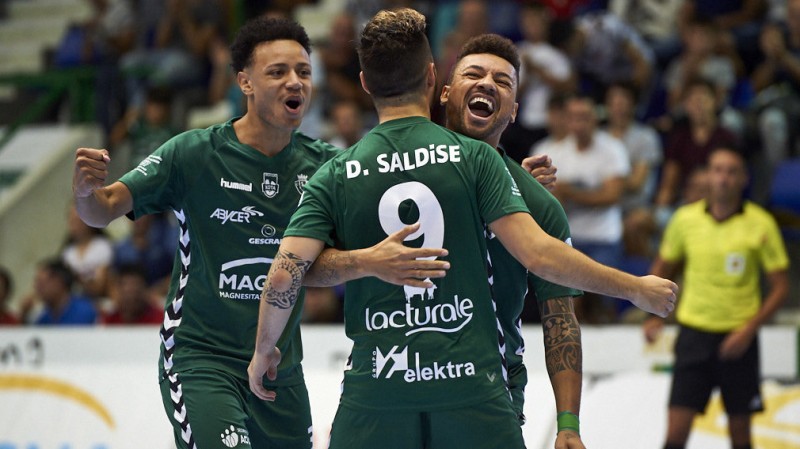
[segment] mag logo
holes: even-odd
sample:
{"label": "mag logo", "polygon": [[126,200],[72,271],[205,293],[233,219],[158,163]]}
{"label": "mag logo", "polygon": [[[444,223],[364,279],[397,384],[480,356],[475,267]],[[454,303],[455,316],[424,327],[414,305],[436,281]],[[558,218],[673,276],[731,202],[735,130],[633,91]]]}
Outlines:
{"label": "mag logo", "polygon": [[245,258],[231,261],[222,264],[219,275],[218,286],[219,294],[220,298],[242,300],[258,300],[262,291],[266,280],[269,267],[273,260],[272,258]]}

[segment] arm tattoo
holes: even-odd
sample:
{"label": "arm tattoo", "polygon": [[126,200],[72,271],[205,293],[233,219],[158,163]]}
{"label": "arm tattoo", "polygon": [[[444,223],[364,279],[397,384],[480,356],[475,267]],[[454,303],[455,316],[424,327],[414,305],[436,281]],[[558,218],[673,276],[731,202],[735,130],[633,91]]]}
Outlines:
{"label": "arm tattoo", "polygon": [[560,297],[551,299],[539,304],[544,334],[545,360],[548,373],[551,377],[560,372],[568,370],[582,374],[582,358],[581,335],[579,324],[575,315],[572,301],[573,297]]}
{"label": "arm tattoo", "polygon": [[305,281],[305,286],[324,287],[329,287],[341,284],[348,280],[349,274],[354,273],[356,269],[356,263],[350,251],[325,250],[319,256],[312,266]]}
{"label": "arm tattoo", "polygon": [[[311,263],[290,252],[279,250],[274,259],[262,295],[262,299],[272,306],[282,309],[287,309],[291,307],[295,304],[299,290],[302,284],[303,278]],[[291,285],[284,291],[278,291],[273,285],[272,280],[274,273],[281,270],[287,271],[291,279]]]}

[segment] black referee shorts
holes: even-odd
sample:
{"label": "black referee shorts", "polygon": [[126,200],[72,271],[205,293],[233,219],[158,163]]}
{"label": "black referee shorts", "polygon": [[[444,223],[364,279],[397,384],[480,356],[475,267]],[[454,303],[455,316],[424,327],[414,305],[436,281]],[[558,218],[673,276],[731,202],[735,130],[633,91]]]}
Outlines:
{"label": "black referee shorts", "polygon": [[714,388],[719,387],[727,415],[747,415],[763,410],[763,403],[760,391],[760,363],[758,337],[756,337],[740,359],[723,361],[719,359],[719,348],[727,333],[711,333],[681,326],[675,346],[675,361],[669,405],[687,407],[703,413]]}

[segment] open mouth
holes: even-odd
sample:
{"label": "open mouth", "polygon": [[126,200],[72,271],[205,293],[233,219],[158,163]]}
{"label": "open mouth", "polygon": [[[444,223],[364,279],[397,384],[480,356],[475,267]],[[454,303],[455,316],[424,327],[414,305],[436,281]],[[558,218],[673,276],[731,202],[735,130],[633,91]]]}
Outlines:
{"label": "open mouth", "polygon": [[471,113],[477,117],[486,118],[490,116],[494,113],[494,103],[491,99],[484,97],[474,97],[469,101],[468,106]]}
{"label": "open mouth", "polygon": [[299,112],[299,110],[302,104],[302,100],[295,98],[291,98],[286,101],[285,102],[286,107],[292,112]]}

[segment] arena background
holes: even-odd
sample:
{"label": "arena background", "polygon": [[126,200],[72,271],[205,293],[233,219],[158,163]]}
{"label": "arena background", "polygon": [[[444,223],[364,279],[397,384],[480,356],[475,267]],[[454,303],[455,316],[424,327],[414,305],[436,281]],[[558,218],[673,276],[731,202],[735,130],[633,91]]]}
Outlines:
{"label": "arena background", "polygon": [[[82,449],[171,448],[173,438],[158,394],[156,372],[159,342],[157,328],[74,329],[0,328],[0,449]],[[87,16],[87,2],[79,0],[0,0],[0,59],[0,264],[10,269],[17,285],[12,303],[30,288],[36,263],[61,245],[66,227],[66,212],[70,199],[71,162],[77,146],[101,146],[103,138],[97,126],[80,121],[87,96],[94,87],[79,70],[65,78],[46,71],[41,49],[57,44],[69,23]],[[638,326],[609,326],[583,326],[585,380],[581,414],[583,441],[592,449],[658,449],[663,445],[673,327],[654,345],[646,346]],[[797,267],[800,241],[787,241],[792,259],[792,295],[773,325],[761,330],[766,411],[754,420],[755,447],[759,449],[787,449],[800,447],[800,364],[798,327],[800,323]],[[314,415],[315,448],[326,448],[327,432],[337,404],[343,362],[350,347],[341,326],[304,326],[305,369]],[[531,372],[526,407],[528,422],[523,428],[528,449],[552,448],[555,429],[555,405],[544,365],[540,329],[532,324],[524,329],[527,345],[526,361]],[[699,418],[688,447],[692,449],[727,449],[725,419],[716,396],[703,417]],[[332,10],[343,1],[324,0],[315,7],[298,7],[296,15],[315,39],[326,33]],[[40,123],[25,115],[49,95],[58,98],[55,123]],[[128,226],[118,221],[109,230],[112,235],[120,235]],[[33,85],[41,96],[18,98]],[[210,120],[201,114],[195,116],[198,123]]]}

